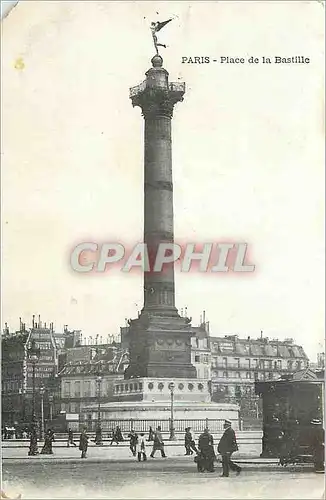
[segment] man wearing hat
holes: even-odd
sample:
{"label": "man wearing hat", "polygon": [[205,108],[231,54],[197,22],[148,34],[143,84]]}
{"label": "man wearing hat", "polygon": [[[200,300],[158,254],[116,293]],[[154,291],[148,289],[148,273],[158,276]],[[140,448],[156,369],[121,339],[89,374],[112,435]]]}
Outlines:
{"label": "man wearing hat", "polygon": [[237,472],[237,475],[240,475],[241,469],[238,465],[231,461],[231,457],[232,453],[238,450],[238,447],[236,439],[235,433],[231,426],[231,422],[228,420],[224,420],[224,432],[222,436],[218,445],[218,451],[222,457],[222,462],[223,472],[222,477],[229,477],[229,473],[230,469]]}

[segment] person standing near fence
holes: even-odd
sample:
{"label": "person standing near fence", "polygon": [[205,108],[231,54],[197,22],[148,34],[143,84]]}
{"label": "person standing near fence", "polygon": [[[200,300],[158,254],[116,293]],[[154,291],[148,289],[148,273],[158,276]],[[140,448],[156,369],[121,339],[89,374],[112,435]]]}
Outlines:
{"label": "person standing near fence", "polygon": [[146,451],[146,446],[144,433],[140,433],[140,435],[137,442],[137,458],[140,463],[141,459],[142,457],[144,462],[147,460]]}
{"label": "person standing near fence", "polygon": [[190,428],[188,427],[186,428],[185,429],[185,434],[184,438],[185,442],[185,455],[192,455],[193,453],[193,451],[191,449],[191,439],[192,437],[190,431],[189,433]]}
{"label": "person standing near fence", "polygon": [[198,450],[197,450],[193,433],[191,427],[189,427],[185,429],[185,447],[186,451],[185,455],[193,455],[193,451],[194,452],[198,454]]}
{"label": "person standing near fence", "polygon": [[67,447],[70,447],[70,443],[71,444],[76,447],[76,444],[73,439],[73,432],[71,428],[70,429],[69,427],[68,432]]}
{"label": "person standing near fence", "polygon": [[200,472],[204,472],[206,470],[209,472],[214,472],[214,460],[215,458],[213,437],[210,433],[208,428],[205,428],[204,432],[199,436],[198,446],[199,450],[199,454],[198,455],[200,463]]}
{"label": "person standing near fence", "polygon": [[81,454],[81,458],[86,458],[87,451],[88,447],[88,436],[86,433],[86,429],[83,429],[81,434],[80,437],[79,445],[79,449],[82,453]]}
{"label": "person standing near fence", "polygon": [[161,427],[159,425],[154,435],[154,440],[153,447],[152,451],[150,455],[151,458],[155,458],[154,455],[157,450],[159,450],[161,453],[162,458],[166,458],[166,457],[164,449],[164,444],[161,431]]}
{"label": "person standing near fence", "polygon": [[153,441],[154,439],[154,432],[152,426],[150,426],[149,429],[148,441]]}
{"label": "person standing near fence", "polygon": [[115,430],[112,431],[112,437],[110,445],[114,444],[112,443],[115,442],[118,446],[119,442],[125,441],[124,440],[121,430],[119,426],[117,426]]}
{"label": "person standing near fence", "polygon": [[128,436],[130,440],[130,449],[134,457],[135,455],[136,457],[136,449],[138,441],[138,436],[134,430],[131,430],[130,434]]}

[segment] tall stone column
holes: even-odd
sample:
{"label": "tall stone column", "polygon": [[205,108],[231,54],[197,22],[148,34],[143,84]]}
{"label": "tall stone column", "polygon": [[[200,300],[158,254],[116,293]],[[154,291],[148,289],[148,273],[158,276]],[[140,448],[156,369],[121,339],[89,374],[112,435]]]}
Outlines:
{"label": "tall stone column", "polygon": [[144,140],[144,243],[146,243],[149,256],[150,271],[144,271],[144,304],[140,317],[136,320],[130,321],[129,338],[130,364],[125,374],[126,378],[151,376],[160,377],[196,377],[196,371],[191,362],[191,329],[190,320],[180,317],[175,306],[174,264],[165,264],[160,272],[153,269],[159,243],[174,243],[172,160],[171,125],[174,105],[183,100],[185,89],[185,83],[169,83],[168,72],[162,67],[163,63],[161,56],[157,55],[152,58],[152,67],[146,73],[146,80],[131,90],[132,105],[141,107],[145,123]]}
{"label": "tall stone column", "polygon": [[144,272],[144,311],[161,316],[178,316],[175,304],[174,264],[165,264],[161,272],[154,272],[153,267],[159,243],[174,243],[172,162],[171,123],[174,106],[178,101],[182,101],[186,86],[182,83],[168,83],[168,72],[162,67],[163,59],[157,55],[152,60],[153,67],[147,71],[145,82],[134,89],[134,93],[131,97],[133,105],[141,107],[145,122],[144,167],[144,241],[147,246],[151,271]]}

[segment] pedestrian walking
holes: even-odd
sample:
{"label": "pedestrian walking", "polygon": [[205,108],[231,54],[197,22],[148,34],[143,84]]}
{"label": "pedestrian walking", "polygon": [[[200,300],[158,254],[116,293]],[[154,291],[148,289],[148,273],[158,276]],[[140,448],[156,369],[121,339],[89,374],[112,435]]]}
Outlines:
{"label": "pedestrian walking", "polygon": [[130,434],[128,436],[130,440],[130,449],[134,457],[135,455],[136,457],[136,448],[138,441],[138,436],[134,430],[131,430]]}
{"label": "pedestrian walking", "polygon": [[148,441],[153,441],[154,439],[154,432],[152,426],[150,426],[149,429]]}
{"label": "pedestrian walking", "polygon": [[224,425],[224,432],[222,436],[218,445],[218,451],[222,457],[222,461],[223,473],[221,477],[229,477],[229,473],[230,469],[236,472],[238,476],[241,471],[241,467],[234,463],[231,459],[231,455],[236,451],[238,451],[238,447],[236,439],[235,433],[231,426],[231,422],[229,420],[225,420]]}
{"label": "pedestrian walking", "polygon": [[197,454],[198,452],[198,451],[195,444],[194,437],[192,431],[190,427],[187,427],[185,430],[185,455],[193,455],[194,450]]}
{"label": "pedestrian walking", "polygon": [[138,437],[137,446],[137,458],[139,462],[140,462],[143,457],[143,461],[147,461],[146,450],[146,446],[144,433],[140,433],[140,436]]}
{"label": "pedestrian walking", "polygon": [[118,446],[119,442],[124,441],[120,427],[117,426],[115,430],[112,431],[112,438],[110,443],[110,447],[114,441]]}
{"label": "pedestrian walking", "polygon": [[87,434],[86,433],[86,429],[83,429],[81,434],[80,436],[79,445],[79,449],[82,453],[81,454],[81,458],[86,458],[87,451],[88,447],[88,442],[89,438]]}
{"label": "pedestrian walking", "polygon": [[191,435],[189,432],[190,427],[186,427],[185,430],[185,451],[186,449],[185,455],[192,455],[193,453],[193,452],[190,445]]}
{"label": "pedestrian walking", "polygon": [[31,428],[30,435],[30,439],[29,450],[28,455],[31,456],[37,455],[39,453],[38,448],[37,429],[36,424],[33,423]]}
{"label": "pedestrian walking", "polygon": [[214,461],[215,457],[213,436],[210,433],[208,428],[205,428],[204,432],[199,436],[198,445],[198,454],[195,461],[197,462],[197,468],[199,472],[204,472],[205,470],[209,472],[214,472]]}
{"label": "pedestrian walking", "polygon": [[165,452],[164,449],[164,444],[161,431],[161,427],[159,425],[154,435],[153,449],[150,455],[151,458],[155,458],[154,456],[156,451],[159,450],[161,453],[162,458],[166,458]]}
{"label": "pedestrian walking", "polygon": [[73,432],[71,428],[68,429],[67,448],[68,446],[69,448],[71,443],[74,447],[76,447],[76,443],[74,441],[73,436]]}
{"label": "pedestrian walking", "polygon": [[50,429],[49,429],[46,434],[44,438],[44,443],[43,447],[41,451],[41,454],[53,454],[53,448],[52,450],[53,441],[55,441],[54,434],[54,432]]}

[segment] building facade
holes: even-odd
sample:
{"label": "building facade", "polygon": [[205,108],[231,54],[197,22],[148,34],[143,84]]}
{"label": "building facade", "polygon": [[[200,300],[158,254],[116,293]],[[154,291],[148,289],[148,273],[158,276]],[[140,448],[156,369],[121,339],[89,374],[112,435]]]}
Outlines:
{"label": "building facade", "polygon": [[[2,421],[4,425],[11,425],[31,421],[34,406],[35,415],[39,417],[41,410],[41,399],[43,402],[45,419],[49,419],[60,410],[60,400],[58,371],[60,351],[65,348],[65,339],[70,339],[76,335],[65,327],[63,334],[54,332],[53,323],[43,324],[40,318],[36,322],[34,315],[31,328],[26,328],[25,323],[20,322],[20,327],[18,331],[11,333],[6,323],[2,336],[1,343],[2,361],[1,365],[2,381]],[[35,351],[33,360],[31,356],[32,347]]]}
{"label": "building facade", "polygon": [[[69,331],[66,324],[62,333],[54,333],[53,324],[47,325],[33,318],[32,327],[28,330],[22,322],[19,331],[11,334],[6,326],[2,336],[2,418],[4,423],[9,424],[30,419],[32,413],[33,367],[28,354],[28,348],[32,341],[39,352],[39,357],[35,366],[35,395],[36,415],[40,412],[40,387],[45,387],[44,401],[45,419],[49,419],[60,412],[80,414],[82,408],[97,403],[104,404],[114,400],[114,381],[122,378],[129,364],[128,339],[128,327],[121,329],[121,343],[84,345],[80,331]],[[211,395],[214,402],[239,404],[244,418],[248,416],[255,418],[259,417],[259,403],[254,391],[254,381],[276,380],[282,376],[308,367],[309,361],[302,347],[294,343],[292,339],[282,341],[261,336],[255,339],[249,337],[241,339],[238,335],[210,336],[208,323],[203,323],[197,327],[192,327],[191,348],[191,363],[196,368],[197,378],[208,381]],[[101,377],[100,392],[98,378]]]}
{"label": "building facade", "polygon": [[112,400],[114,389],[114,381],[118,379],[123,379],[124,372],[129,363],[129,356],[127,351],[117,344],[114,343],[110,345],[98,345],[78,347],[67,351],[67,362],[59,373],[61,393],[61,412],[80,414],[83,407],[100,402],[100,404],[106,403]]}

